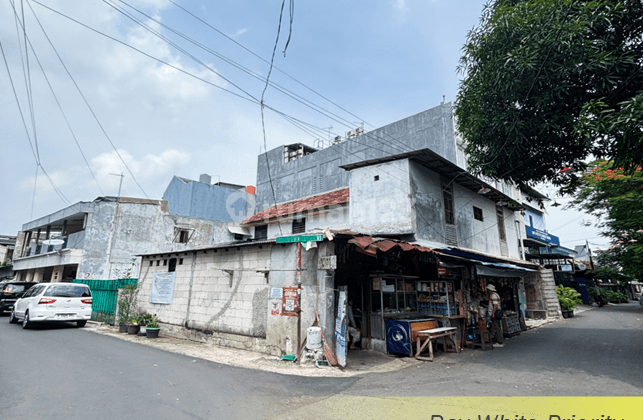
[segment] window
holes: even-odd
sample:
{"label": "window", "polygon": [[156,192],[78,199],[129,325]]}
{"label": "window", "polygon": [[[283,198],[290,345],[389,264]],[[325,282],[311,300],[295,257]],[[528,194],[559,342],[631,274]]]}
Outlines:
{"label": "window", "polygon": [[263,225],[261,226],[256,226],[255,229],[255,233],[254,238],[259,240],[263,240],[267,239],[267,230],[268,226],[267,225]]}
{"label": "window", "polygon": [[160,260],[157,260],[157,262],[156,266],[159,266],[160,264]]}
{"label": "window", "polygon": [[173,272],[176,270],[176,266],[177,260],[176,258],[171,258],[170,260],[169,258],[169,263],[168,272]]}
{"label": "window", "polygon": [[506,235],[504,221],[503,208],[500,206],[496,206],[497,221],[498,227],[499,236],[501,241],[506,241]]}
{"label": "window", "polygon": [[180,229],[176,228],[175,231],[175,236],[174,241],[178,243],[188,243],[190,238],[190,230],[186,229]]}
{"label": "window", "polygon": [[167,266],[167,264],[168,260],[166,259],[164,259],[163,262],[163,266]]}
{"label": "window", "polygon": [[149,266],[153,266],[153,260],[150,260],[149,265]]}
{"label": "window", "polygon": [[445,214],[445,223],[451,225],[455,224],[454,211],[454,206],[453,193],[452,186],[448,184],[444,184],[442,189],[443,193],[443,197]]}
{"label": "window", "polygon": [[51,297],[91,297],[91,293],[89,287],[82,285],[55,285],[47,289],[44,296]]}
{"label": "window", "polygon": [[180,258],[179,261],[179,265],[183,265],[183,258]]}
{"label": "window", "polygon": [[292,233],[304,233],[306,229],[305,220],[307,219],[303,218],[300,218],[302,219],[294,219],[292,223]]}
{"label": "window", "polygon": [[533,219],[532,215],[529,215],[529,223],[530,227],[534,228],[532,227],[534,227],[533,221]]}
{"label": "window", "polygon": [[481,221],[483,221],[483,213],[482,209],[474,206],[473,209],[474,220],[475,219]]}
{"label": "window", "polygon": [[379,181],[379,175],[375,175],[374,177],[374,181]]}

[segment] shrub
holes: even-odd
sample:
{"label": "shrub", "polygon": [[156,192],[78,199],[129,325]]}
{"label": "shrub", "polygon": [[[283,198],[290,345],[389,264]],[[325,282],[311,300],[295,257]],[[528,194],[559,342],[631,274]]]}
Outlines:
{"label": "shrub", "polygon": [[574,310],[575,306],[582,303],[582,300],[579,293],[575,289],[558,285],[556,289],[557,294],[560,305],[563,310]]}

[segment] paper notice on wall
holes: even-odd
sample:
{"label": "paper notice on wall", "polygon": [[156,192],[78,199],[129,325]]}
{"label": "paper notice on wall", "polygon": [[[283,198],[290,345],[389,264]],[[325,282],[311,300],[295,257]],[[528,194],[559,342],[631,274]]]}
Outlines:
{"label": "paper notice on wall", "polygon": [[157,273],[153,274],[152,284],[149,302],[151,303],[168,304],[172,304],[176,273],[172,272],[173,273]]}
{"label": "paper notice on wall", "polygon": [[272,287],[270,290],[270,299],[281,299],[283,295],[283,289],[280,287]]}
{"label": "paper notice on wall", "polygon": [[299,308],[299,304],[298,287],[283,287],[282,306],[282,311],[281,315],[290,316],[294,316],[298,315]]}

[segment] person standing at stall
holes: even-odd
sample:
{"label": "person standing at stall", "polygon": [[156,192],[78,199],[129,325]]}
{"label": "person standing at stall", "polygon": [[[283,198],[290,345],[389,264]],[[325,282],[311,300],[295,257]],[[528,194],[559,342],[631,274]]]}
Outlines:
{"label": "person standing at stall", "polygon": [[[498,344],[494,344],[494,347],[504,347],[504,339],[502,327],[501,322],[502,317],[500,297],[499,296],[494,285],[490,284],[486,286],[486,289],[489,301],[488,310],[490,317],[492,326],[492,330]],[[497,319],[496,315],[500,315]]]}

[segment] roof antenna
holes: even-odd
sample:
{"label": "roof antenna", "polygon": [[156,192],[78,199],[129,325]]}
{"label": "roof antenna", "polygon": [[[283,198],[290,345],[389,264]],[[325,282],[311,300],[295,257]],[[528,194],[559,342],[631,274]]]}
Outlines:
{"label": "roof antenna", "polygon": [[443,101],[442,99],[442,104],[445,104],[445,99],[446,95],[444,93],[442,96]]}

